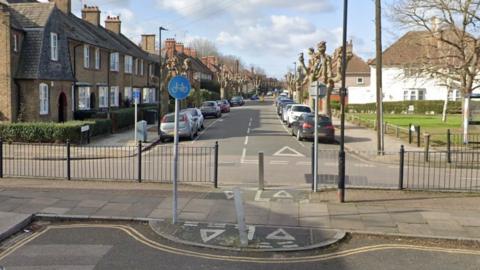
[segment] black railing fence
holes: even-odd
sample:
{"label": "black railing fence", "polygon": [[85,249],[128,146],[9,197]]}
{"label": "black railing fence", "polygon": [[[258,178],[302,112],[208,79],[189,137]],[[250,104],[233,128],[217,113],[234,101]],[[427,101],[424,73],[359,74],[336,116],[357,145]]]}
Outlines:
{"label": "black railing fence", "polygon": [[[168,183],[173,181],[173,147],[169,145],[158,145],[150,147],[145,147],[139,142],[137,146],[83,146],[73,145],[69,143],[61,144],[5,143],[0,140],[0,177],[30,177],[59,179],[100,180],[107,180],[163,182]],[[217,169],[218,165],[218,143],[211,147],[203,147],[179,145],[179,182],[197,182],[212,183],[217,187],[218,177]]]}

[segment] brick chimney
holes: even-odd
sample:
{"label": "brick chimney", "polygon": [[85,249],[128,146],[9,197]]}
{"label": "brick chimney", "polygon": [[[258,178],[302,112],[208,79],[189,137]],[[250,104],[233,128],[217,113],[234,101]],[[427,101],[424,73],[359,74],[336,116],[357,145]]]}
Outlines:
{"label": "brick chimney", "polygon": [[49,0],[49,2],[54,2],[57,8],[63,12],[63,13],[67,14],[71,13],[71,0]]}
{"label": "brick chimney", "polygon": [[184,44],[182,43],[176,43],[176,45],[175,50],[178,52],[176,53],[183,54],[184,52]]}
{"label": "brick chimney", "polygon": [[121,21],[119,16],[108,16],[106,20],[105,21],[105,28],[110,31],[115,32],[113,33],[120,34],[121,32]]}
{"label": "brick chimney", "polygon": [[165,46],[166,56],[168,57],[172,57],[174,55],[176,47],[176,43],[175,39],[171,38],[167,38],[165,41]]}
{"label": "brick chimney", "polygon": [[156,36],[153,34],[144,34],[143,36],[142,34],[141,47],[142,49],[147,52],[152,54],[156,54],[157,53],[156,48]]}
{"label": "brick chimney", "polygon": [[83,9],[82,10],[82,19],[96,26],[99,26],[100,24],[100,16],[101,12],[97,6],[90,6],[84,5]]}

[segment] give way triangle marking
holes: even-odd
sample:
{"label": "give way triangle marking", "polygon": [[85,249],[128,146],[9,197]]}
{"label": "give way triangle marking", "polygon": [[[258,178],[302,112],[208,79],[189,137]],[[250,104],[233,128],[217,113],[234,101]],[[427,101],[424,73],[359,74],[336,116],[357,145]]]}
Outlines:
{"label": "give way triangle marking", "polygon": [[227,200],[230,200],[234,198],[234,194],[233,191],[224,191],[225,197],[226,195]]}
{"label": "give way triangle marking", "polygon": [[201,237],[203,242],[205,243],[217,237],[225,231],[224,229],[201,229],[200,232]]}
{"label": "give way triangle marking", "polygon": [[272,155],[275,156],[293,157],[305,157],[304,155],[292,148],[287,146],[285,146],[274,154]]}
{"label": "give way triangle marking", "polygon": [[266,238],[266,239],[275,240],[287,240],[294,241],[295,239],[295,238],[284,230],[280,228],[273,232],[269,234]]}
{"label": "give way triangle marking", "polygon": [[283,190],[280,191],[273,195],[274,198],[293,198],[293,196],[289,193]]}

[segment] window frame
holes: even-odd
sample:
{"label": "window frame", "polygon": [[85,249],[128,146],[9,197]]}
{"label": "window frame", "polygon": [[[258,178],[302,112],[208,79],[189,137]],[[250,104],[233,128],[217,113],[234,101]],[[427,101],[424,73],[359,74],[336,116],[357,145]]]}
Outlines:
{"label": "window frame", "polygon": [[90,110],[91,109],[90,105],[91,101],[91,87],[87,86],[80,86],[82,87],[78,87],[78,109],[79,111],[83,111]]}
{"label": "window frame", "polygon": [[53,61],[57,61],[59,60],[58,47],[58,34],[54,32],[51,32],[50,35],[50,60]]}
{"label": "window frame", "polygon": [[109,91],[108,86],[100,86],[99,88],[98,86],[99,94],[99,108],[108,108],[108,89]]}
{"label": "window frame", "polygon": [[49,96],[50,98],[49,88],[48,84],[44,83],[40,83],[39,86],[39,100],[40,104],[39,109],[39,114],[42,115],[48,115],[49,113]]}
{"label": "window frame", "polygon": [[124,88],[124,100],[127,101],[127,100],[131,101],[133,98],[133,88],[131,86],[127,86],[125,87]]}
{"label": "window frame", "polygon": [[365,81],[363,77],[357,77],[356,80],[356,84],[359,85],[364,85],[365,83]]}
{"label": "window frame", "polygon": [[140,59],[140,76],[144,76],[144,60],[142,59]]}
{"label": "window frame", "polygon": [[84,63],[84,67],[85,69],[89,69],[90,67],[90,46],[88,44],[84,44],[83,51],[84,55],[83,59]]}
{"label": "window frame", "polygon": [[120,57],[118,52],[112,52],[114,53],[110,53],[110,71],[117,72],[121,71],[120,70],[120,61],[119,59]]}
{"label": "window frame", "polygon": [[94,52],[95,56],[95,68],[96,70],[100,70],[101,68],[101,57],[100,48],[96,47]]}
{"label": "window frame", "polygon": [[132,74],[133,72],[133,57],[129,55],[125,55],[124,58],[124,72],[127,74]]}
{"label": "window frame", "polygon": [[13,50],[15,53],[18,52],[18,36],[15,32],[13,35]]}
{"label": "window frame", "polygon": [[111,86],[110,88],[110,92],[109,99],[110,97],[109,103],[110,101],[110,107],[119,107],[119,87],[117,86]]}

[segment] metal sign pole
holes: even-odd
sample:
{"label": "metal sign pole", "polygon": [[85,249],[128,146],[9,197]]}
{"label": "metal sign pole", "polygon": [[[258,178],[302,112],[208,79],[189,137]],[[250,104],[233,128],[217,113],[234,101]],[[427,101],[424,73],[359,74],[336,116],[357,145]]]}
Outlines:
{"label": "metal sign pole", "polygon": [[139,142],[137,140],[137,131],[138,125],[137,127],[138,119],[138,113],[137,109],[138,105],[138,100],[135,96],[134,101],[135,112],[134,115],[135,120],[134,129],[135,129],[134,132],[134,137],[135,143]]}
{"label": "metal sign pole", "polygon": [[314,108],[315,114],[314,127],[315,125],[314,138],[314,166],[314,192],[318,192],[318,115],[319,91],[319,87],[318,84],[316,88],[315,99],[315,104]]}
{"label": "metal sign pole", "polygon": [[178,99],[175,99],[175,116],[174,137],[174,147],[173,151],[174,151],[173,173],[173,211],[172,216],[173,224],[176,224],[177,220],[177,207],[178,209],[177,201],[178,203],[177,195],[177,191],[178,169],[178,146],[179,138],[178,134],[179,124],[179,105],[180,103]]}

